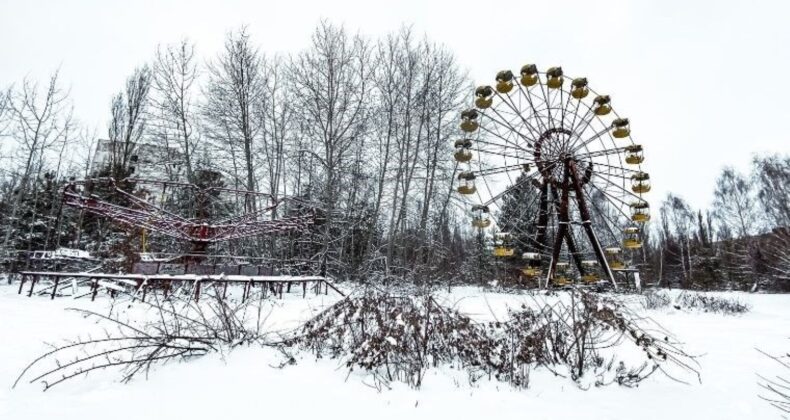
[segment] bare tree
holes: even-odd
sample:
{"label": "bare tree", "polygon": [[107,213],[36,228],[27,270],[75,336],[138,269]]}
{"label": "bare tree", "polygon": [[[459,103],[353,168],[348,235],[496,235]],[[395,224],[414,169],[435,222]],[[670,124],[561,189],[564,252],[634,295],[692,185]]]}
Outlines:
{"label": "bare tree", "polygon": [[757,192],[757,196],[761,205],[769,226],[774,227],[785,227],[790,226],[790,157],[777,155],[757,157],[753,160],[754,176]]}
{"label": "bare tree", "polygon": [[[374,118],[378,150],[377,186],[373,210],[377,223],[382,214],[386,214],[386,259],[388,268],[407,253],[411,256],[404,262],[410,266],[417,262],[417,256],[426,257],[430,254],[422,251],[430,248],[427,244],[430,239],[429,224],[432,207],[438,203],[440,214],[447,210],[447,195],[454,165],[447,157],[455,120],[463,95],[462,89],[466,81],[452,54],[444,48],[426,40],[416,41],[411,28],[405,27],[398,32],[389,35],[377,45],[376,56]],[[417,246],[413,239],[418,239],[421,245]]]}
{"label": "bare tree", "polygon": [[[10,86],[0,92],[0,139],[4,138],[7,134],[7,130],[11,122],[11,101],[12,87]],[[5,168],[9,168],[11,166],[10,162],[11,148],[7,144],[8,142],[0,142],[0,167]],[[0,170],[0,179],[4,179],[10,175],[6,170]],[[3,161],[9,161],[9,164],[3,165]]]}
{"label": "bare tree", "polygon": [[46,87],[42,90],[37,82],[25,79],[19,89],[15,91],[7,101],[10,113],[9,134],[16,144],[15,151],[21,165],[21,176],[16,187],[3,243],[3,248],[7,248],[15,227],[21,201],[26,195],[31,184],[38,176],[44,167],[46,154],[58,145],[66,141],[73,124],[72,109],[68,91],[61,88],[59,84],[59,72],[56,71],[50,78]]}
{"label": "bare tree", "polygon": [[197,128],[194,92],[198,75],[194,44],[182,39],[180,43],[157,48],[153,68],[153,85],[152,106],[157,112],[158,118],[152,128],[155,136],[165,143],[169,154],[171,149],[169,145],[172,138],[179,151],[179,156],[169,156],[170,161],[177,159],[183,164],[188,182],[193,182],[194,160],[200,137]]}
{"label": "bare tree", "polygon": [[[266,75],[263,93],[260,98],[261,102],[258,109],[258,117],[262,132],[260,144],[260,150],[265,163],[266,177],[268,185],[268,191],[276,201],[281,194],[287,193],[284,176],[286,153],[286,147],[292,139],[295,110],[290,103],[285,78],[283,65],[280,59],[276,58],[265,68]],[[274,211],[270,213],[273,219],[277,217],[277,213]],[[295,154],[299,154],[298,150],[292,150]]]}
{"label": "bare tree", "polygon": [[127,79],[125,89],[114,96],[111,107],[111,118],[108,129],[110,161],[111,175],[119,179],[127,176],[135,153],[145,132],[146,124],[146,111],[151,84],[152,74],[150,68],[146,65],[134,70],[133,74]]}
{"label": "bare tree", "polygon": [[12,87],[10,86],[0,92],[0,137],[4,136],[7,128],[10,123],[9,118],[11,107],[12,91]]}
{"label": "bare tree", "polygon": [[[261,122],[257,115],[256,109],[261,103],[266,83],[263,59],[257,48],[253,46],[247,28],[243,27],[238,31],[227,35],[223,52],[208,66],[209,82],[205,93],[206,97],[205,116],[211,135],[216,142],[228,147],[235,168],[238,152],[244,169],[244,186],[247,190],[256,191],[255,156],[255,143],[261,132]],[[253,199],[245,204],[250,211],[258,207]]]}
{"label": "bare tree", "polygon": [[727,240],[734,235],[743,239],[757,232],[756,201],[752,189],[752,185],[747,178],[737,172],[732,168],[725,168],[717,180],[714,195],[714,215],[718,219],[720,236]]}
{"label": "bare tree", "polygon": [[[437,203],[443,204],[447,201],[445,197],[436,193],[448,191],[445,184],[451,184],[455,165],[448,157],[450,153],[451,138],[456,132],[455,128],[456,118],[464,100],[466,99],[463,88],[467,85],[466,75],[461,72],[452,53],[443,47],[429,44],[425,41],[425,50],[431,66],[435,67],[427,84],[429,88],[425,95],[429,135],[426,144],[424,162],[425,177],[419,225],[421,233],[426,231],[432,204]],[[439,210],[440,215],[446,212],[448,207],[444,206]]]}
{"label": "bare tree", "polygon": [[678,259],[681,267],[683,287],[687,287],[690,283],[692,278],[691,244],[692,228],[694,224],[694,214],[687,202],[681,198],[673,194],[669,194],[660,207],[660,212],[665,240],[671,245],[676,244],[678,248]]}
{"label": "bare tree", "polygon": [[[333,26],[324,20],[313,33],[311,48],[292,59],[289,68],[292,97],[294,104],[303,114],[300,134],[312,139],[316,143],[317,149],[309,152],[320,164],[323,180],[322,203],[327,211],[327,226],[333,225],[335,211],[338,207],[344,172],[353,164],[354,146],[359,147],[364,140],[367,128],[369,80],[371,76],[370,47],[360,36],[351,36],[341,27]],[[330,239],[328,228],[324,238],[324,253],[328,250]]]}

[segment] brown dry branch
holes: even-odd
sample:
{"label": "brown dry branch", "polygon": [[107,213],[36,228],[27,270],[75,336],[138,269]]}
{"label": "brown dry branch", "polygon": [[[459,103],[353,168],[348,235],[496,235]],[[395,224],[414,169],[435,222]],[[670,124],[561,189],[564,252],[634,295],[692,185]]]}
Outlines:
{"label": "brown dry branch", "polygon": [[[650,319],[639,316],[616,299],[585,291],[571,291],[568,295],[571,300],[537,301],[538,310],[523,304],[520,311],[511,311],[508,320],[478,323],[455,310],[442,306],[431,295],[413,296],[394,296],[377,290],[368,290],[342,300],[310,320],[292,337],[283,342],[284,346],[306,350],[320,357],[339,358],[350,371],[360,368],[375,378],[387,382],[398,380],[419,388],[427,368],[443,365],[465,370],[471,382],[486,377],[509,383],[516,387],[529,386],[529,372],[535,367],[543,367],[559,375],[565,373],[583,387],[582,377],[593,377],[595,387],[616,383],[623,386],[634,386],[657,370],[681,382],[667,367],[699,377],[698,367],[693,357],[686,354],[667,332]],[[617,357],[627,343],[642,354],[640,363],[629,363]]]}
{"label": "brown dry branch", "polygon": [[[96,312],[79,309],[68,309],[108,325],[102,337],[82,337],[57,345],[31,362],[22,372],[15,382],[14,387],[24,379],[28,383],[42,382],[45,390],[70,379],[108,368],[121,367],[123,372],[122,382],[128,382],[141,373],[148,374],[153,366],[169,361],[187,360],[213,352],[217,352],[258,341],[260,337],[260,330],[247,328],[245,318],[248,307],[254,300],[235,305],[213,293],[206,293],[200,303],[174,295],[165,300],[155,295],[153,301],[142,303],[153,309],[153,318],[138,324],[122,319],[119,314],[104,315]],[[258,325],[262,321],[258,312]]]}
{"label": "brown dry branch", "polygon": [[[789,375],[784,376],[776,375],[772,378],[767,377],[757,374],[761,381],[757,384],[768,393],[768,396],[763,395],[759,395],[760,398],[766,401],[774,407],[785,413],[790,413],[790,384]],[[790,352],[781,357],[771,355],[759,349],[755,349],[759,352],[775,361],[790,372],[790,363],[787,361],[790,360]]]}

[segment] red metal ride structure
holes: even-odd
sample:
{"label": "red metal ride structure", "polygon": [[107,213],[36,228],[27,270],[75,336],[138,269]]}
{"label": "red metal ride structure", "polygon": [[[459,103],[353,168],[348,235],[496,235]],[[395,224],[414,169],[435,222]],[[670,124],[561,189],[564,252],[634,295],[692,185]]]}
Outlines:
{"label": "red metal ride structure", "polygon": [[[262,235],[279,235],[303,231],[316,222],[316,209],[299,199],[288,197],[278,199],[269,194],[215,186],[203,187],[190,183],[145,179],[128,178],[118,181],[108,177],[72,181],[65,186],[63,193],[64,204],[107,219],[126,227],[143,229],[172,237],[192,244],[192,255],[204,254],[211,243]],[[223,203],[222,198],[230,198],[224,203],[233,202],[243,206],[242,214],[228,215],[228,210],[212,217],[211,209]],[[167,202],[179,204],[177,200],[172,200],[173,195],[187,199],[191,204],[192,215],[183,215],[167,207]],[[298,214],[276,218],[271,216],[280,207],[290,210],[299,209]],[[93,193],[100,188],[107,196],[103,197]],[[128,191],[128,186],[132,186],[133,191]]]}

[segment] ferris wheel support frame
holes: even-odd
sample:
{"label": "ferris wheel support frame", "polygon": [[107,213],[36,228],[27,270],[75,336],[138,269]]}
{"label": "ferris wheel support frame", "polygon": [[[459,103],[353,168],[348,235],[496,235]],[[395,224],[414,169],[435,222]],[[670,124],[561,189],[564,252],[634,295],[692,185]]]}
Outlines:
{"label": "ferris wheel support frame", "polygon": [[605,274],[617,291],[617,285],[613,273],[604,254],[603,250],[592,226],[590,214],[584,195],[575,160],[570,156],[565,158],[565,165],[562,184],[560,184],[561,196],[559,200],[558,213],[559,223],[554,243],[552,248],[551,261],[547,279],[553,278],[564,241],[581,275],[584,275],[584,269],[578,256],[575,243],[568,228],[570,221],[569,207],[570,203],[570,188],[572,187],[575,193],[575,198],[582,221],[581,222],[583,228],[588,237],[590,244],[599,263],[604,269]]}
{"label": "ferris wheel support frame", "polygon": [[592,227],[591,216],[584,197],[584,192],[578,178],[578,169],[573,159],[568,159],[568,165],[569,173],[573,180],[572,184],[576,194],[576,201],[578,205],[580,215],[582,219],[582,225],[589,238],[592,247],[600,265],[604,268],[605,273],[616,291],[617,285],[612,272],[596,234]]}
{"label": "ferris wheel support frame", "polygon": [[[575,264],[580,274],[580,275],[584,275],[586,271],[583,266],[582,261],[579,257],[579,251],[575,241],[572,235],[572,229],[565,229],[565,238],[569,253]],[[554,192],[554,203],[557,208],[561,208],[561,201],[559,197]],[[567,223],[570,224],[570,221]],[[570,220],[570,216],[568,219]]]}

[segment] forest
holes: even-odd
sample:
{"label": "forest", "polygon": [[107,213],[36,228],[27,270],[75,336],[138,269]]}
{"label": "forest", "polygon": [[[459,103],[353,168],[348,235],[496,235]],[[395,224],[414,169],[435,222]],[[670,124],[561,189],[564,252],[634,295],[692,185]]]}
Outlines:
{"label": "forest", "polygon": [[[494,260],[489,236],[471,226],[470,207],[455,191],[459,165],[453,158],[454,142],[459,139],[458,116],[469,106],[475,86],[453,52],[406,27],[375,40],[325,21],[316,26],[309,45],[293,55],[276,55],[260,50],[251,31],[244,26],[228,33],[220,53],[206,58],[190,40],[158,46],[149,60],[130,70],[126,82],[108,102],[106,130],[96,131],[76,120],[67,82],[55,70],[47,80],[6,81],[0,94],[0,247],[5,262],[34,251],[68,246],[130,265],[138,251],[186,253],[185,245],[169,238],[151,235],[63,209],[61,194],[68,181],[98,176],[122,180],[143,173],[164,179],[268,193],[273,198],[297,197],[321,209],[322,224],[304,235],[227,241],[211,252],[281,260],[318,261],[334,278],[369,283],[393,281],[432,285],[465,284],[488,285],[495,279],[501,284],[528,285],[519,275],[518,261]],[[717,177],[712,208],[692,208],[683,196],[649,197],[656,212],[644,232],[641,256],[634,261],[645,284],[684,289],[790,291],[790,156],[785,154],[755,155],[747,174],[726,166]],[[227,205],[255,209],[255,201]]]}

